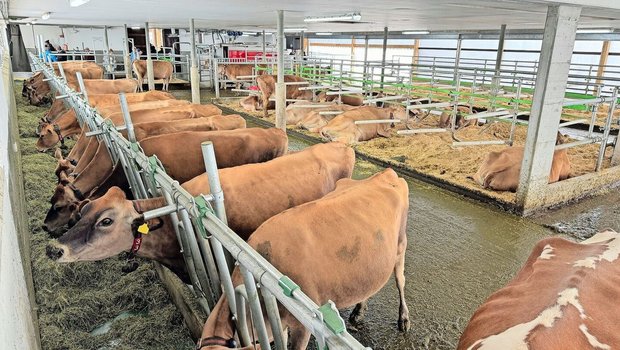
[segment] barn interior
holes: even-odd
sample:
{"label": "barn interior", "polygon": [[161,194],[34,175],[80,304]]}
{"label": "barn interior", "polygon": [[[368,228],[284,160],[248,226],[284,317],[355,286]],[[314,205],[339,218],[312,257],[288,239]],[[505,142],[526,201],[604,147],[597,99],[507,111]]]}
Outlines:
{"label": "barn interior", "polygon": [[[277,305],[287,309],[312,335],[311,348],[352,349],[455,349],[471,315],[487,298],[515,276],[538,241],[556,235],[578,243],[607,228],[620,231],[618,186],[620,182],[620,113],[617,109],[620,85],[620,4],[613,0],[429,1],[290,2],[269,0],[256,5],[234,0],[216,6],[183,0],[177,2],[109,0],[0,0],[1,124],[0,166],[2,182],[0,312],[7,321],[1,338],[12,347],[35,349],[193,349],[219,296],[227,295],[236,320],[251,319],[256,333],[237,329],[236,342],[246,345],[252,337],[276,349],[285,349],[286,337],[276,330],[277,322],[261,322],[263,313],[276,320]],[[365,321],[357,326],[348,321],[352,311],[312,300],[291,280],[228,227],[224,205],[227,191],[220,192],[213,147],[202,145],[211,195],[192,197],[163,167],[142,151],[130,129],[109,124],[96,109],[88,107],[88,96],[68,87],[62,61],[91,61],[101,66],[105,80],[132,79],[135,56],[146,62],[143,91],[160,90],[165,81],[154,76],[152,62],[171,62],[170,93],[177,99],[218,107],[223,114],[242,116],[248,128],[278,128],[287,131],[289,152],[298,152],[329,140],[324,133],[286,121],[289,109],[320,107],[319,92],[335,97],[335,105],[342,105],[345,98],[360,95],[362,106],[404,111],[404,117],[372,118],[356,123],[388,128],[390,135],[352,142],[356,157],[352,178],[362,180],[391,167],[409,186],[405,292],[412,326],[408,333],[398,333],[398,288],[392,280],[369,300]],[[61,264],[49,258],[48,245],[57,239],[41,229],[57,182],[55,146],[42,153],[36,147],[40,122],[51,105],[33,106],[20,92],[23,82],[38,73],[84,126],[103,144],[125,174],[134,199],[164,196],[166,205],[149,215],[172,217],[191,279],[186,284],[160,263],[140,258],[135,272],[123,272],[128,261],[116,258]],[[477,179],[477,171],[491,153],[521,148],[515,189],[498,191]],[[262,98],[257,82],[260,75],[274,75],[273,110],[243,108],[243,101]],[[559,153],[571,162],[566,178],[549,181]],[[242,267],[243,289],[234,289],[230,278],[233,262]],[[286,96],[288,87],[313,93],[308,102]],[[250,66],[250,73],[231,78],[226,67]],[[67,138],[60,151],[66,158],[77,141]],[[327,110],[316,113],[329,121],[341,113]],[[46,39],[55,47],[53,63],[46,53]],[[132,125],[131,112],[125,103],[124,120],[124,125]],[[298,76],[302,83],[285,82],[284,76]],[[256,207],[267,199],[256,196]]]}

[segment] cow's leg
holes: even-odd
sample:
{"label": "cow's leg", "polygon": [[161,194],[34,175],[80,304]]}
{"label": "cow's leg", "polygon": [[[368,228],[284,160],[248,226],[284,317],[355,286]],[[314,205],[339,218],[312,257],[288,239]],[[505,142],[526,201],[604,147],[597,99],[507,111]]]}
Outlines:
{"label": "cow's leg", "polygon": [[365,300],[357,304],[350,314],[349,320],[352,325],[355,326],[361,321],[362,321],[368,308],[368,299]]}
{"label": "cow's leg", "polygon": [[138,84],[138,88],[140,92],[143,92],[143,79],[140,75],[140,74],[135,75],[137,76]]}
{"label": "cow's leg", "polygon": [[305,327],[297,322],[297,323],[289,328],[290,334],[290,338],[291,350],[305,350],[309,342],[311,334]]}
{"label": "cow's leg", "polygon": [[404,292],[405,282],[404,268],[405,260],[406,236],[405,237],[405,242],[399,241],[397,261],[394,271],[395,279],[399,294],[400,300],[399,313],[398,326],[399,330],[404,332],[409,330],[410,326],[409,317],[409,313],[405,298],[405,290]]}
{"label": "cow's leg", "polygon": [[263,117],[266,118],[268,117],[268,112],[269,98],[270,96],[264,93],[262,95],[263,113]]}

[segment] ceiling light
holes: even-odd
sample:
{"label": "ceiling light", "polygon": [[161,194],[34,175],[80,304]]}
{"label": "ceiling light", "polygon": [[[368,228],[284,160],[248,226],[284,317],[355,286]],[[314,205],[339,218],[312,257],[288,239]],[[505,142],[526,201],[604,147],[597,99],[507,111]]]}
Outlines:
{"label": "ceiling light", "polygon": [[258,34],[255,32],[243,32],[242,36],[254,36]]}
{"label": "ceiling light", "polygon": [[335,16],[313,17],[305,17],[304,22],[312,23],[315,22],[323,22],[346,21],[360,21],[361,19],[361,14],[359,13],[350,13],[348,14]]}
{"label": "ceiling light", "polygon": [[285,27],[284,32],[300,32],[305,31],[308,29],[306,28],[286,28]]}
{"label": "ceiling light", "polygon": [[593,28],[587,29],[589,28],[585,28],[583,29],[579,29],[575,32],[578,33],[593,33],[591,34],[600,33],[612,33],[613,31],[613,29],[609,28]]}
{"label": "ceiling light", "polygon": [[50,17],[51,13],[50,12],[46,12],[42,14],[41,18],[44,20],[48,20]]}
{"label": "ceiling light", "polygon": [[314,34],[317,34],[315,35],[324,36],[328,36],[334,34],[330,32],[318,32]]}
{"label": "ceiling light", "polygon": [[428,34],[431,32],[427,31],[403,31],[402,34],[407,35],[415,35],[424,34]]}
{"label": "ceiling light", "polygon": [[77,7],[82,5],[90,1],[91,0],[69,0],[69,3],[71,7]]}
{"label": "ceiling light", "polygon": [[131,26],[130,28],[134,30],[137,30],[141,28],[138,26]]}

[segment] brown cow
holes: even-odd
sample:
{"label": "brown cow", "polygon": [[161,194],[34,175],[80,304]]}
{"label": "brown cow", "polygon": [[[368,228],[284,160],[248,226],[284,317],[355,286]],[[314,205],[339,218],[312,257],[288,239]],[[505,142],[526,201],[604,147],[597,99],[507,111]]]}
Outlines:
{"label": "brown cow", "polygon": [[[473,125],[473,126],[477,125],[477,119],[465,120],[464,116],[467,115],[472,114],[469,107],[463,106],[457,106],[456,125],[456,129],[460,129],[469,126]],[[445,110],[441,115],[439,119],[438,126],[440,128],[451,128],[452,125],[451,120],[452,113]]]}
{"label": "brown cow", "polygon": [[[264,106],[268,106],[270,97],[275,93],[277,77],[274,75],[263,75],[256,78],[256,80],[262,95],[262,100],[261,98],[265,119],[268,115],[268,110]],[[310,90],[299,90],[299,88],[308,86],[306,83],[301,85],[286,85],[286,99],[295,99],[311,101],[313,97],[313,92]],[[295,83],[306,82],[306,80],[300,77],[292,75],[285,75],[284,78],[285,83]]]}
{"label": "brown cow", "polygon": [[[483,162],[474,176],[474,180],[484,188],[499,191],[507,191],[516,192],[518,186],[523,158],[524,147],[513,146],[500,151],[489,152]],[[570,160],[567,153],[567,149],[563,149],[554,151],[553,160],[549,179],[549,183],[560,181],[568,178],[570,174],[571,166]],[[563,143],[563,137],[559,135],[557,144]]]}
{"label": "brown cow", "polygon": [[[226,197],[225,203],[229,226],[242,237],[246,238],[267,219],[289,208],[320,198],[334,189],[337,180],[350,177],[354,168],[355,156],[353,150],[341,144],[332,143],[312,146],[302,151],[280,157],[264,163],[251,164],[219,170],[220,181]],[[95,259],[101,259],[115,255],[130,248],[133,237],[131,230],[131,219],[125,222],[124,218],[140,217],[140,213],[133,208],[139,208],[140,212],[165,205],[162,198],[134,201],[127,201],[122,191],[111,188],[104,196],[91,202],[81,211],[81,218],[74,227],[57,242],[64,252],[59,262],[68,262],[82,260],[94,260],[92,254],[105,253]],[[148,257],[168,264],[175,271],[185,275],[185,266],[178,248],[175,234],[166,217],[162,217],[166,225],[155,234],[145,237],[143,246],[137,255]],[[100,221],[99,214],[111,208],[116,208],[114,230],[104,241],[90,231],[95,220]],[[203,174],[182,186],[193,195],[210,193],[207,176]],[[87,234],[94,239],[82,250],[82,246],[85,242],[83,237]],[[258,193],[264,200],[257,207],[255,199]]]}
{"label": "brown cow", "polygon": [[521,349],[543,350],[562,349],[619,349],[620,343],[618,301],[620,297],[620,234],[611,230],[606,230],[580,243],[576,243],[557,237],[546,238],[537,243],[525,264],[512,281],[489,297],[481,307],[474,313],[460,339],[458,350]]}
{"label": "brown cow", "polygon": [[[406,231],[409,200],[407,183],[391,169],[387,169],[365,180],[342,179],[338,182],[335,190],[322,198],[287,210],[266,221],[250,236],[248,243],[284,275],[292,279],[309,298],[319,305],[324,305],[330,300],[340,309],[356,305],[350,316],[351,323],[355,324],[361,321],[367,308],[368,299],[379,291],[394,273],[400,301],[398,326],[401,331],[407,331],[410,326],[408,309],[404,294],[405,281],[404,268],[407,239]],[[234,327],[227,301],[223,295],[214,308],[205,325],[196,349],[221,349],[221,343],[234,338]],[[307,348],[311,333],[293,315],[281,306],[280,310],[283,332],[289,331],[291,349],[300,350]],[[243,283],[239,269],[235,268],[232,278],[235,286]]]}
{"label": "brown cow", "polygon": [[236,83],[235,84],[237,89],[240,89],[241,83],[243,83],[238,80],[250,80],[250,78],[237,78],[240,77],[248,77],[254,75],[262,75],[264,72],[264,70],[259,70],[254,73],[255,65],[253,64],[219,64],[218,67],[218,73],[223,76],[225,76],[230,80]]}
{"label": "brown cow", "polygon": [[[173,72],[173,68],[172,63],[167,61],[153,60],[153,71],[154,79],[162,79],[163,83],[162,90],[168,91],[170,81],[171,81]],[[135,73],[138,81],[138,87],[140,91],[143,91],[143,83],[144,79],[147,75],[147,62],[144,60],[135,60],[132,65],[134,73]]]}
{"label": "brown cow", "polygon": [[238,115],[214,115],[214,116],[172,121],[149,122],[139,123],[134,125],[134,129],[137,141],[145,138],[159,135],[184,131],[205,131],[241,129],[246,128],[246,123],[245,119]]}
{"label": "brown cow", "polygon": [[[317,133],[330,121],[334,118],[341,113],[337,114],[331,114],[331,112],[343,112],[358,108],[353,106],[346,105],[340,104],[342,105],[337,105],[326,110],[314,111],[311,112],[299,122],[296,126],[301,129],[305,129],[311,132]],[[321,114],[321,112],[330,112],[330,114]]]}
{"label": "brown cow", "polygon": [[[322,103],[313,102],[309,101],[298,101],[288,105],[285,110],[287,125],[295,125],[297,124],[313,111],[324,111],[338,105],[334,102]],[[303,106],[313,106],[311,107],[301,107]]]}
{"label": "brown cow", "polygon": [[347,105],[354,106],[362,106],[364,102],[364,96],[360,93],[355,93],[336,95],[328,95],[327,92],[320,92],[316,99],[320,102],[329,102],[338,100],[340,97],[340,102]]}
{"label": "brown cow", "polygon": [[378,136],[386,137],[390,137],[390,123],[359,124],[355,124],[355,121],[370,120],[385,120],[392,119],[405,120],[407,115],[405,108],[400,107],[379,108],[371,106],[363,106],[347,111],[337,116],[329,122],[320,130],[320,134],[325,140],[343,142],[349,144],[353,144],[372,139]]}
{"label": "brown cow", "polygon": [[[139,99],[142,101],[175,99],[174,96],[168,94],[168,96],[164,93],[160,95],[155,94],[145,95],[142,97],[134,98],[138,84],[134,79],[99,80],[95,79],[84,80],[88,94],[88,100],[92,107],[96,107],[95,101],[99,102],[103,96],[110,96],[101,102],[108,104],[118,104],[118,93],[124,92],[127,99],[127,103],[135,102]],[[52,121],[58,117],[63,112],[68,108],[64,105],[64,100],[54,99],[49,111],[45,115],[45,119]],[[160,91],[149,91],[156,92],[160,93]]]}
{"label": "brown cow", "polygon": [[[197,113],[191,110],[178,112],[170,111],[160,111],[157,106],[176,105],[187,105],[196,110],[204,109],[210,112],[202,116],[209,116],[222,111],[216,107],[196,105],[190,105],[188,101],[170,100],[158,101],[142,102],[128,105],[131,115],[132,121],[138,123],[148,121],[156,121],[192,118],[196,117]],[[64,138],[80,133],[81,129],[78,122],[74,110],[69,110],[60,117],[54,123],[41,123],[38,130],[39,137],[36,143],[36,147],[40,152],[44,152],[55,145],[59,142],[64,143]],[[120,111],[114,112],[120,110],[120,106],[108,106],[100,109],[102,115],[113,122],[117,126],[125,125],[123,115]],[[149,109],[139,109],[145,107],[153,107]]]}
{"label": "brown cow", "polygon": [[[177,181],[183,182],[205,173],[204,163],[200,146],[202,142],[210,140],[214,145],[218,168],[223,168],[237,166],[242,164],[264,162],[286,153],[288,140],[284,131],[277,129],[248,128],[244,129],[217,131],[193,132],[182,132],[149,137],[141,141],[140,145],[148,156],[156,154],[168,174]],[[77,174],[74,179],[67,178],[67,184],[57,188],[51,200],[52,206],[47,214],[54,212],[59,203],[62,207],[76,199],[83,200],[87,198],[90,192],[99,187],[104,180],[109,177],[113,170],[113,164],[104,144],[99,144],[96,154],[88,163],[82,172]],[[65,224],[69,219],[71,213],[67,213],[65,218]]]}

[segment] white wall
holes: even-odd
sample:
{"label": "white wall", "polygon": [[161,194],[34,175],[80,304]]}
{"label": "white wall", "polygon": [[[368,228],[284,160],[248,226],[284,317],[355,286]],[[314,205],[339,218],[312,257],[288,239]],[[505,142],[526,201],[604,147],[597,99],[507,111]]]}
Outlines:
{"label": "white wall", "polygon": [[[87,47],[93,50],[104,50],[104,30],[101,28],[62,28],[55,26],[20,25],[20,29],[23,37],[24,43],[27,49],[35,48],[35,40],[33,36],[33,31],[38,41],[38,35],[42,35],[44,40],[49,40],[56,47],[66,43],[70,49]],[[109,45],[113,50],[118,52],[123,50],[123,28],[118,27],[108,28]]]}
{"label": "white wall", "polygon": [[19,235],[13,213],[13,205],[22,199],[14,198],[17,194],[13,189],[9,180],[15,173],[8,155],[18,151],[17,145],[9,142],[10,125],[9,118],[13,118],[14,123],[17,116],[13,114],[14,104],[10,68],[10,60],[6,43],[6,32],[4,24],[0,21],[0,326],[0,342],[2,349],[38,349],[36,330],[32,316],[25,272],[20,252]]}

